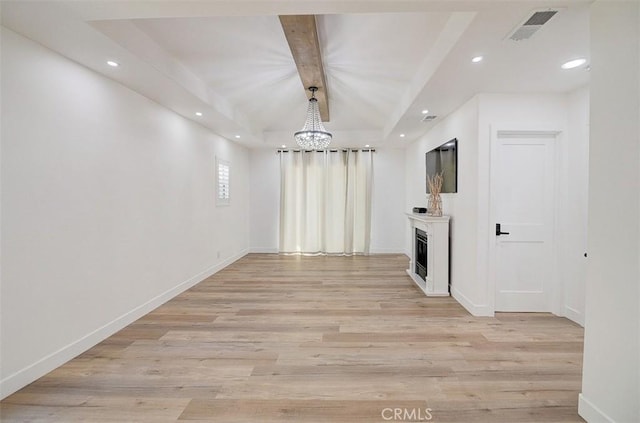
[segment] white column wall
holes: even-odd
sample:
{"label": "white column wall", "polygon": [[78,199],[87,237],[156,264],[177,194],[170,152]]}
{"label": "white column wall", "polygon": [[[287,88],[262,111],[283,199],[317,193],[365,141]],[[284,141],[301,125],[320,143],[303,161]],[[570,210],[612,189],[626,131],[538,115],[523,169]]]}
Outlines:
{"label": "white column wall", "polygon": [[250,183],[250,251],[257,253],[278,253],[279,238],[280,179],[280,167],[279,156],[274,149],[252,149],[250,153],[250,164],[251,168]]}
{"label": "white column wall", "polygon": [[371,253],[407,253],[404,242],[405,218],[404,214],[405,194],[404,186],[405,180],[405,155],[404,150],[381,147],[374,153],[373,164],[373,181],[371,227]]}
{"label": "white column wall", "polygon": [[568,114],[567,129],[567,137],[561,152],[561,181],[566,182],[560,185],[560,205],[563,212],[559,217],[558,225],[564,229],[560,234],[560,240],[559,251],[560,255],[559,278],[564,284],[563,307],[562,314],[574,321],[584,326],[585,316],[585,297],[587,258],[583,256],[587,251],[587,238],[588,232],[587,217],[588,213],[589,147],[589,91],[588,86],[567,94],[567,110]]}
{"label": "white column wall", "polygon": [[586,313],[582,392],[579,403],[579,414],[589,422],[616,422],[623,423],[640,421],[640,218],[640,2],[596,1],[591,8],[590,162],[589,173],[589,231],[586,296]]}

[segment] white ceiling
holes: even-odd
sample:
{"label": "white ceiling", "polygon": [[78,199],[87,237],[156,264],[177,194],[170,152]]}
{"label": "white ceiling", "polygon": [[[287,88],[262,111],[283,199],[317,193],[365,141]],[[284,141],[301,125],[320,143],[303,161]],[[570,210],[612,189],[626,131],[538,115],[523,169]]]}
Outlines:
{"label": "white ceiling", "polygon": [[[571,58],[589,56],[589,0],[539,1],[389,1],[212,0],[208,1],[184,1],[2,2],[2,24],[131,88],[226,137],[252,147],[276,147],[293,144],[292,134],[304,124],[306,96],[278,19],[278,14],[318,14],[317,23],[327,81],[331,119],[325,126],[334,134],[334,146],[405,146],[477,93],[564,93],[588,83],[587,69],[561,70],[560,65]],[[561,8],[560,12],[529,40],[516,42],[504,38],[536,9]],[[430,124],[421,122],[424,107],[439,117]],[[116,69],[106,66],[106,60],[116,60],[122,65]],[[484,55],[481,63],[471,63],[472,56]]]}

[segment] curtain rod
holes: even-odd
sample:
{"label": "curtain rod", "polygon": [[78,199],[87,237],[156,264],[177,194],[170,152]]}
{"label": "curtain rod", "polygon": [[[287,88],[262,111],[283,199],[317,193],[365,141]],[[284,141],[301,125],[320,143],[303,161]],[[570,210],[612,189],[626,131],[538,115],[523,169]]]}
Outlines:
{"label": "curtain rod", "polygon": [[361,151],[366,152],[370,151],[372,152],[376,152],[376,149],[372,148],[358,149],[354,149],[346,148],[344,149],[333,149],[319,150],[315,150],[285,149],[279,149],[276,151],[277,153],[298,152],[306,151],[307,152],[326,152],[324,151],[334,152],[343,151],[341,152],[354,151],[354,152]]}

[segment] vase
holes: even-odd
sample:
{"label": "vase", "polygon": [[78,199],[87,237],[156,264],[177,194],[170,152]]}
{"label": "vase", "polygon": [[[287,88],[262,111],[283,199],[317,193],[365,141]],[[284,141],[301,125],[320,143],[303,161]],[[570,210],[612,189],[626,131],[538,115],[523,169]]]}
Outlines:
{"label": "vase", "polygon": [[429,216],[440,217],[442,216],[442,201],[440,195],[430,195],[428,202],[427,213]]}

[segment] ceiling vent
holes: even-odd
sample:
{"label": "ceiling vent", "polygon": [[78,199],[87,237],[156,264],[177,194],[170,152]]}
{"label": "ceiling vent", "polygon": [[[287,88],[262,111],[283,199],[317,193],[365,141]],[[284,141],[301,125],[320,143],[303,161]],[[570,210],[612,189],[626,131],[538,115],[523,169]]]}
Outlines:
{"label": "ceiling vent", "polygon": [[508,35],[507,39],[514,41],[522,41],[530,38],[544,25],[554,16],[560,11],[547,9],[545,10],[536,11],[527,18]]}
{"label": "ceiling vent", "polygon": [[426,115],[420,120],[423,122],[430,122],[437,118],[437,116],[435,115]]}

